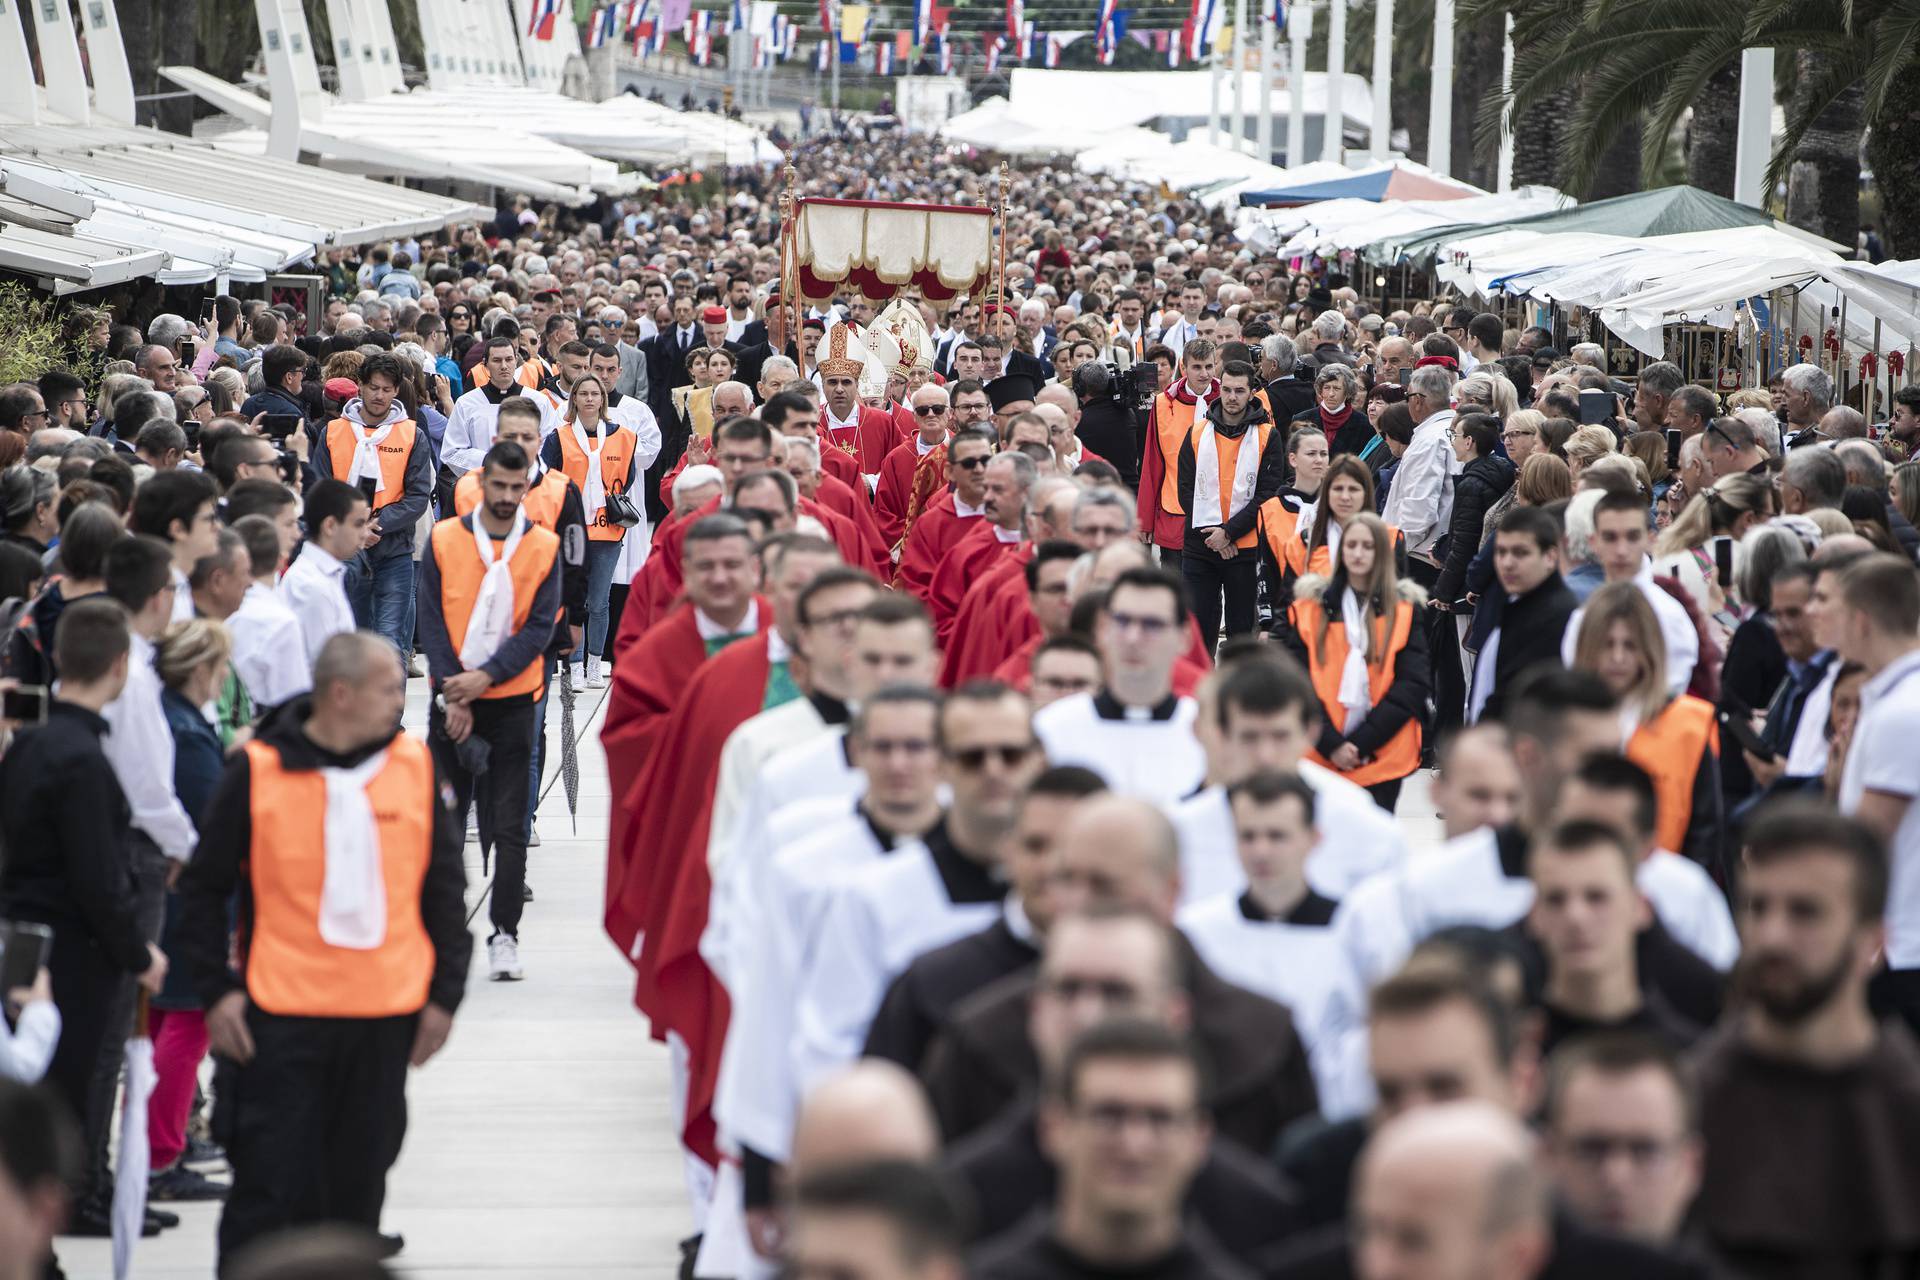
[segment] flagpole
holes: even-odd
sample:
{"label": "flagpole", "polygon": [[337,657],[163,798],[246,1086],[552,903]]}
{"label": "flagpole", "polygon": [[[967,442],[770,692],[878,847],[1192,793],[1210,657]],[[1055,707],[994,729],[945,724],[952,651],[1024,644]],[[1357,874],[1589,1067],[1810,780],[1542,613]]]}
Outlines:
{"label": "flagpole", "polygon": [[[1274,27],[1269,11],[1263,13],[1259,21],[1260,39],[1259,49],[1258,158],[1264,163],[1271,163],[1273,146],[1272,75],[1275,52]],[[1262,0],[1263,5],[1271,4],[1274,0]]]}
{"label": "flagpole", "polygon": [[1329,0],[1328,48],[1323,120],[1322,159],[1342,164],[1344,158],[1344,110],[1343,101],[1344,77],[1346,0]]}
{"label": "flagpole", "polygon": [[830,92],[831,110],[837,117],[840,107],[840,21],[840,6],[836,4],[832,8],[833,20],[833,29],[830,33],[830,67],[831,83]]}
{"label": "flagpole", "polygon": [[1290,94],[1286,162],[1290,168],[1305,163],[1305,80],[1307,72],[1307,44],[1310,37],[1312,22],[1311,0],[1297,0],[1288,13],[1289,67],[1289,84]]}
{"label": "flagpole", "polygon": [[1243,36],[1246,20],[1247,0],[1235,0],[1233,37],[1230,47],[1232,86],[1231,145],[1237,153],[1243,152],[1245,143],[1244,88],[1244,49]]}
{"label": "flagpole", "polygon": [[1370,142],[1372,157],[1376,162],[1385,162],[1390,156],[1390,106],[1393,12],[1393,0],[1376,0],[1373,58],[1372,113]]}

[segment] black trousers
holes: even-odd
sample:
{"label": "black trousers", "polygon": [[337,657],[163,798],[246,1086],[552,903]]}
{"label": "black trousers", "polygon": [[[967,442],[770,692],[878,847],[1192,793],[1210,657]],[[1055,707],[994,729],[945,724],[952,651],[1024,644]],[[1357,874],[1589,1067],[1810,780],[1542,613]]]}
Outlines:
{"label": "black trousers", "polygon": [[[1432,684],[1432,715],[1425,741],[1430,745],[1463,723],[1467,693],[1455,613],[1422,607],[1427,642]],[[1409,557],[1408,572],[1417,584],[1431,591],[1442,571],[1423,559]]]}
{"label": "black trousers", "polygon": [[[55,927],[48,962],[54,1001],[61,1012],[62,1028],[45,1081],[91,1142],[93,1130],[89,1120],[93,1082],[122,986],[131,987],[134,979],[112,961],[94,939],[91,932],[79,927]],[[83,1196],[92,1191],[92,1146],[77,1191]]]}
{"label": "black trousers", "polygon": [[[494,843],[494,876],[490,899],[490,918],[494,933],[516,936],[523,908],[522,895],[527,861],[527,809],[534,730],[534,705],[529,697],[472,701],[473,734],[489,747],[483,801],[491,815],[490,830]],[[464,814],[475,793],[475,777],[462,762],[458,748],[446,734],[444,714],[436,707],[430,718],[429,745],[441,770],[455,788],[455,812]]]}
{"label": "black trousers", "polygon": [[[86,1155],[86,1190],[102,1206],[112,1200],[113,1178],[110,1136],[124,1063],[125,1044],[132,1032],[138,986],[133,975],[122,973],[103,1012],[105,1033],[100,1041],[82,1120]],[[136,890],[136,917],[146,939],[158,944],[164,925],[168,860],[145,834],[134,830],[128,839]],[[61,1001],[63,1020],[72,1005]]]}
{"label": "black trousers", "polygon": [[244,1068],[224,1059],[216,1059],[214,1138],[225,1148],[233,1168],[232,1188],[221,1218],[217,1240],[222,1267],[248,1243],[282,1229],[334,1221],[377,1232],[390,1168],[399,1155],[407,1124],[405,1085],[418,1014],[369,1019],[284,1017],[250,1006],[247,1017],[256,1053]]}
{"label": "black trousers", "polygon": [[1210,656],[1216,649],[1224,621],[1225,634],[1229,637],[1249,633],[1255,629],[1257,618],[1258,557],[1252,549],[1240,549],[1232,559],[1224,559],[1207,552],[1186,552],[1181,555],[1180,569],[1191,595],[1202,640]]}

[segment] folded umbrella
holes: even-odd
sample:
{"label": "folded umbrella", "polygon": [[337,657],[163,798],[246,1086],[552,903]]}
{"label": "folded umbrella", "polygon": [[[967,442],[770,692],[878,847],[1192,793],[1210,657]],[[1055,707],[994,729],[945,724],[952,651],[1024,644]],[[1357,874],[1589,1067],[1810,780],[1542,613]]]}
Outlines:
{"label": "folded umbrella", "polygon": [[139,993],[134,1034],[125,1042],[125,1083],[119,1151],[112,1205],[112,1247],[114,1280],[127,1280],[134,1243],[141,1238],[146,1211],[151,1156],[147,1119],[150,1098],[157,1080],[149,1028],[149,995],[143,988]]}

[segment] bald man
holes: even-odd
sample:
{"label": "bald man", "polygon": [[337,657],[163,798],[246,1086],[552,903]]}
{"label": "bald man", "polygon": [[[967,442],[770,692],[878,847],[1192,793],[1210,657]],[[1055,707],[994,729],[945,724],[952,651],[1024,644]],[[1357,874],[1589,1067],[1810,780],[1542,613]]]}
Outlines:
{"label": "bald man", "polygon": [[1108,461],[1084,446],[1077,436],[1080,409],[1077,399],[1069,388],[1056,383],[1043,387],[1037,395],[1033,412],[1048,424],[1049,442],[1054,451],[1062,474],[1071,475],[1076,468],[1086,461]]}
{"label": "bald man", "polygon": [[1352,1229],[1354,1274],[1361,1280],[1392,1280],[1417,1276],[1425,1280],[1532,1280],[1542,1274],[1552,1245],[1546,1184],[1537,1168],[1532,1137],[1513,1115],[1485,1102],[1457,1102],[1421,1109],[1388,1123],[1373,1137],[1358,1174]]}
{"label": "bald man", "polygon": [[[1214,1071],[1208,1101],[1220,1136],[1264,1155],[1288,1122],[1317,1109],[1317,1096],[1307,1059],[1289,1013],[1281,1005],[1225,981],[1210,969],[1181,934],[1173,933],[1179,971],[1192,1014],[1193,1034]],[[1169,926],[1180,899],[1180,857],[1176,833],[1161,809],[1136,798],[1110,794],[1093,797],[1077,807],[1056,849],[1050,901],[1058,921],[1089,911],[1134,910]],[[1035,993],[1036,975],[1031,970],[1002,979],[955,1008],[951,1022],[930,1049],[921,1075],[949,1143],[980,1128],[1037,1085],[1041,1066],[1027,1031],[1027,1011]]]}

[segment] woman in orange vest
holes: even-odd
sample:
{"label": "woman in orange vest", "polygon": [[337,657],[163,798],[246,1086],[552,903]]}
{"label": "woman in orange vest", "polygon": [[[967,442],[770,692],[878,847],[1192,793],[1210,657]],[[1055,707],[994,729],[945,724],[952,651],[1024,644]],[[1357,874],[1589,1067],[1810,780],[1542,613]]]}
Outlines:
{"label": "woman in orange vest", "polygon": [[1419,768],[1422,738],[1421,716],[1431,683],[1424,628],[1418,615],[1424,591],[1396,571],[1388,527],[1375,515],[1365,511],[1348,519],[1339,541],[1338,566],[1330,577],[1308,573],[1297,581],[1292,602],[1276,635],[1307,668],[1321,705],[1322,725],[1312,759],[1366,788],[1382,808],[1392,813],[1404,778]]}
{"label": "woman in orange vest", "polygon": [[[1375,511],[1373,473],[1369,467],[1352,454],[1340,454],[1329,464],[1313,505],[1311,522],[1307,527],[1298,529],[1305,573],[1329,574],[1345,526],[1354,516]],[[1396,572],[1405,573],[1405,538],[1395,526],[1387,525],[1389,539],[1393,545]]]}
{"label": "woman in orange vest", "polygon": [[587,530],[587,624],[584,650],[575,650],[573,661],[585,667],[575,672],[575,687],[600,688],[607,683],[600,665],[608,624],[611,583],[629,526],[610,518],[606,500],[625,494],[637,481],[638,438],[631,429],[605,419],[606,391],[599,378],[587,374],[575,382],[563,419],[541,448],[541,463],[549,469],[563,472],[581,491]]}
{"label": "woman in orange vest", "polygon": [[1300,517],[1311,509],[1329,465],[1326,436],[1317,427],[1296,427],[1287,441],[1286,467],[1292,478],[1290,485],[1261,505],[1258,546],[1261,578],[1265,587],[1265,613],[1270,627],[1283,619],[1296,579],[1307,570],[1299,525]]}
{"label": "woman in orange vest", "polygon": [[1622,702],[1624,753],[1653,777],[1658,801],[1656,836],[1660,849],[1689,856],[1718,878],[1725,874],[1721,856],[1722,811],[1718,732],[1714,705],[1692,695],[1669,696],[1667,689],[1666,644],[1656,616],[1636,583],[1605,584],[1589,597],[1579,615],[1573,665],[1597,672]]}

